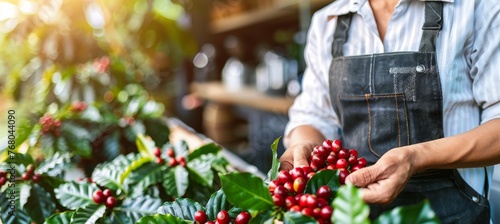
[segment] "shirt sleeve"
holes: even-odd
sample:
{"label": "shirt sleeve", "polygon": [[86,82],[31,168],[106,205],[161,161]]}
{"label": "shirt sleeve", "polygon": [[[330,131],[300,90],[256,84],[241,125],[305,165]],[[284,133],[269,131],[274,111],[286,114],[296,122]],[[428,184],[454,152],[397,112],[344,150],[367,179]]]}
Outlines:
{"label": "shirt sleeve", "polygon": [[474,40],[471,58],[471,76],[473,79],[473,93],[476,100],[482,111],[481,120],[481,124],[495,118],[500,118],[500,36],[498,35],[500,32],[500,5],[493,1],[476,1],[476,5],[474,27]]}
{"label": "shirt sleeve", "polygon": [[295,100],[289,111],[289,116],[290,120],[285,129],[285,137],[295,128],[302,125],[311,125],[321,132],[326,139],[336,139],[340,137],[339,130],[339,120],[333,109],[329,94],[329,86],[328,69],[330,65],[331,56],[328,57],[331,46],[325,47],[325,37],[322,33],[327,21],[320,21],[320,19],[326,20],[326,18],[322,18],[315,14],[312,20],[311,26],[308,33],[305,49],[305,56],[306,68],[302,82],[302,92]]}

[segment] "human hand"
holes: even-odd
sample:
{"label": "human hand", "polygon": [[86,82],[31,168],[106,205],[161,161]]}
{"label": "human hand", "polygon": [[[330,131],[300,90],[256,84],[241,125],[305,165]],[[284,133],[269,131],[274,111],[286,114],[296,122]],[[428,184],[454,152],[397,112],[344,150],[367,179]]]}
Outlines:
{"label": "human hand", "polygon": [[350,174],[346,179],[346,183],[351,183],[360,188],[364,201],[368,203],[383,204],[387,204],[393,201],[403,188],[408,180],[413,175],[415,171],[410,154],[403,148],[397,148],[391,150],[386,153],[373,165],[356,171]]}
{"label": "human hand", "polygon": [[316,144],[312,142],[300,142],[289,147],[283,154],[279,159],[280,163],[280,170],[290,170],[295,167],[305,166],[309,165],[308,159]]}

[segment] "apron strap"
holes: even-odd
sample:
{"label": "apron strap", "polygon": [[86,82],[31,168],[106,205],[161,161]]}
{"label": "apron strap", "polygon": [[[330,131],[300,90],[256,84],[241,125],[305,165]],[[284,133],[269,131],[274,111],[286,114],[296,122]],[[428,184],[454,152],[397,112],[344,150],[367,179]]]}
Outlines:
{"label": "apron strap", "polygon": [[348,33],[351,21],[352,16],[352,12],[344,15],[338,16],[337,22],[337,26],[334,33],[332,45],[332,54],[333,58],[343,56],[342,45],[347,41]]}
{"label": "apron strap", "polygon": [[425,20],[424,24],[422,28],[423,32],[422,34],[420,46],[419,48],[419,52],[436,52],[436,39],[439,32],[442,28],[443,14],[443,2],[427,1],[425,4]]}

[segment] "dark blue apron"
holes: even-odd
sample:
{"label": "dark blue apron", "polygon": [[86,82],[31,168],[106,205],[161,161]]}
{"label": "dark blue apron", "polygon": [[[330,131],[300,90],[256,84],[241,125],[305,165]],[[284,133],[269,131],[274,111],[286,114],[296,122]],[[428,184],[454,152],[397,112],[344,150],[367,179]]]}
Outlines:
{"label": "dark blue apron", "polygon": [[[374,164],[387,150],[407,145],[443,138],[443,123],[442,94],[436,58],[436,38],[442,26],[443,2],[425,2],[425,20],[419,52],[400,52],[344,57],[341,48],[346,41],[352,14],[339,16],[332,46],[333,61],[330,67],[330,94],[333,106],[341,121],[343,142],[346,148],[358,149],[360,157],[366,158],[369,164]],[[370,205],[370,218],[378,217],[382,212],[401,205],[410,205],[418,203],[425,199],[429,199],[433,209],[443,223],[490,223],[489,203],[485,197],[479,194],[466,183],[455,169],[444,170],[430,170],[414,175],[408,182],[398,197],[390,205]]]}

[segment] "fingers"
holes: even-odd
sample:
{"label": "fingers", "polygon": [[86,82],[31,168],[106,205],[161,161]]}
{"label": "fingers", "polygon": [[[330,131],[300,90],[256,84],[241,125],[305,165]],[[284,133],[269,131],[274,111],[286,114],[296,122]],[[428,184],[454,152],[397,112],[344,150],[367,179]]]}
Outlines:
{"label": "fingers", "polygon": [[303,153],[307,150],[294,150],[294,167],[308,166],[309,165],[308,158],[307,154]]}
{"label": "fingers", "polygon": [[361,169],[357,170],[357,171],[350,174],[346,179],[346,183],[351,183],[356,186],[360,187],[364,187],[370,184],[375,182],[375,180],[377,180],[379,172],[375,164],[374,166],[368,167]]}

